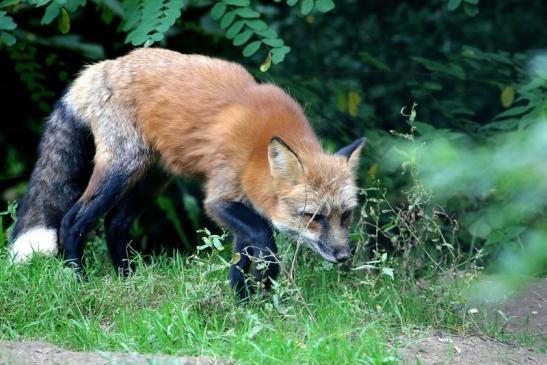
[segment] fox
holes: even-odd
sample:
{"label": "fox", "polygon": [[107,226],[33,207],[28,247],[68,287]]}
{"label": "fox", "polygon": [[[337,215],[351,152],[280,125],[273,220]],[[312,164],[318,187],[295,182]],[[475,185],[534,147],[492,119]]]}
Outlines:
{"label": "fox", "polygon": [[129,252],[129,229],[133,221],[163,190],[172,176],[196,176],[204,182],[205,197],[203,203],[206,214],[233,236],[233,252],[239,256],[230,269],[230,286],[242,299],[250,293],[246,281],[253,262],[260,261],[267,263],[265,271],[257,275],[266,285],[279,274],[279,266],[274,231],[285,232],[295,237],[330,262],[345,262],[350,256],[348,232],[358,201],[356,180],[360,154],[366,139],[362,137],[333,154],[327,153],[322,147],[301,106],[278,86],[268,83],[258,83],[242,65],[208,56],[187,54],[159,48],[140,48],[120,57],[95,63],[84,68],[60,97],[46,121],[38,149],[38,159],[31,174],[27,190],[17,209],[9,255],[17,262],[25,262],[36,252],[51,256],[62,254],[67,263],[82,273],[85,236],[104,215],[106,242],[112,263],[118,272],[126,275],[131,272]]}

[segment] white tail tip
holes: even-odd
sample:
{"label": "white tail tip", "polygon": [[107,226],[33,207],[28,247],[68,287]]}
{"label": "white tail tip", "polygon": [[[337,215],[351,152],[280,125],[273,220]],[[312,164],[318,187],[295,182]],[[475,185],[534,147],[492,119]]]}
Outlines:
{"label": "white tail tip", "polygon": [[57,238],[57,233],[55,229],[42,227],[35,227],[19,235],[10,248],[10,255],[13,261],[21,263],[27,261],[31,257],[33,253],[38,253],[50,256],[56,255],[58,251]]}

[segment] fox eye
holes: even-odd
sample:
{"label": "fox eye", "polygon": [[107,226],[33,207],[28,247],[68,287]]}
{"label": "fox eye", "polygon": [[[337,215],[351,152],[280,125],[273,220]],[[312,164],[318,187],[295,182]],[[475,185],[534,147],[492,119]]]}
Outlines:
{"label": "fox eye", "polygon": [[350,210],[349,210],[342,213],[341,220],[342,225],[346,225],[348,224],[350,219],[352,215],[352,211]]}
{"label": "fox eye", "polygon": [[303,213],[303,217],[308,221],[312,220],[316,222],[322,222],[326,220],[326,216],[318,214],[310,213]]}

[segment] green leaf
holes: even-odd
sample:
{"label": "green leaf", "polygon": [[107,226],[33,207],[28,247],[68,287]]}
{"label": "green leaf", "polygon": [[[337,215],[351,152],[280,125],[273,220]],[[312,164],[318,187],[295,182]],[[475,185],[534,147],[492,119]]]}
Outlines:
{"label": "green leaf", "polygon": [[259,41],[255,41],[250,43],[244,48],[242,53],[244,57],[250,57],[256,53],[260,47],[262,43]]}
{"label": "green leaf", "polygon": [[250,6],[250,0],[223,0],[226,4],[236,6],[242,7],[246,7]]}
{"label": "green leaf", "polygon": [[172,201],[163,195],[161,195],[157,198],[156,203],[157,205],[165,214],[166,219],[170,222],[180,238],[184,245],[187,249],[191,249],[192,246],[187,236],[184,231],[180,220],[178,216],[174,205]]}
{"label": "green leaf", "polygon": [[260,13],[252,9],[247,7],[248,8],[244,8],[236,9],[235,11],[237,15],[243,18],[256,18],[260,17]]}
{"label": "green leaf", "polygon": [[462,0],[449,0],[447,6],[449,11],[453,11],[460,7]]}
{"label": "green leaf", "polygon": [[212,8],[210,12],[211,17],[215,20],[217,21],[223,16],[226,11],[227,7],[225,3],[221,2],[217,2]]}
{"label": "green leaf", "polygon": [[452,75],[463,80],[467,79],[466,78],[466,74],[463,68],[460,66],[456,64],[448,64],[450,65],[446,65],[446,66],[442,71],[447,74]]}
{"label": "green leaf", "polygon": [[272,54],[286,54],[290,52],[291,48],[287,46],[281,46],[283,47],[274,48],[271,50]]}
{"label": "green leaf", "polygon": [[212,235],[214,236],[211,236],[211,240],[213,244],[213,245],[217,250],[221,251],[225,248],[224,247],[221,242],[219,238],[220,237],[216,235]]}
{"label": "green leaf", "polygon": [[22,0],[2,0],[4,1],[0,1],[0,8],[3,8],[11,6],[19,3]]}
{"label": "green leaf", "polygon": [[258,19],[255,19],[251,20],[246,20],[246,24],[252,29],[257,32],[262,31],[268,29],[268,25],[263,21]]}
{"label": "green leaf", "polygon": [[17,26],[17,25],[10,16],[7,15],[6,11],[0,11],[0,29],[5,30],[14,30]]}
{"label": "green leaf", "polygon": [[49,24],[55,19],[56,19],[59,14],[62,6],[55,2],[50,3],[46,8],[46,10],[43,17],[42,16],[41,23],[43,25]]}
{"label": "green leaf", "polygon": [[392,268],[382,267],[382,273],[387,276],[394,280],[394,270]]}
{"label": "green leaf", "polygon": [[464,0],[465,4],[466,3],[477,5],[479,2],[479,0]]}
{"label": "green leaf", "polygon": [[512,117],[522,115],[530,111],[535,107],[532,105],[528,105],[524,106],[519,106],[513,107],[501,113],[496,116],[496,119],[503,118]]}
{"label": "green leaf", "polygon": [[291,6],[292,7],[296,5],[298,1],[299,0],[287,0],[287,5]]}
{"label": "green leaf", "polygon": [[246,43],[251,37],[254,33],[250,30],[246,30],[235,37],[233,41],[233,45],[236,46],[240,46]]}
{"label": "green leaf", "polygon": [[514,88],[510,85],[507,85],[502,91],[501,96],[500,94],[501,104],[506,108],[507,108],[511,106],[515,98],[515,92]]}
{"label": "green leaf", "polygon": [[262,72],[266,72],[270,69],[272,62],[272,55],[270,51],[265,61],[260,65],[260,71]]}
{"label": "green leaf", "polygon": [[307,15],[313,10],[314,4],[314,0],[303,0],[301,4],[301,12],[303,15]]}
{"label": "green leaf", "polygon": [[229,262],[232,265],[238,264],[241,259],[241,254],[238,252],[234,253],[234,254]]}
{"label": "green leaf", "polygon": [[474,5],[466,3],[464,5],[464,10],[467,15],[471,17],[472,17],[476,16],[479,12],[479,9],[477,5]]}
{"label": "green leaf", "polygon": [[124,14],[123,8],[119,1],[117,0],[101,0],[101,5],[105,8],[109,10],[114,14],[115,14],[120,17],[123,18]]}
{"label": "green leaf", "polygon": [[284,47],[275,48],[271,50],[272,56],[272,63],[274,64],[278,64],[284,61],[286,54],[290,51],[290,47],[286,46],[282,46]]}
{"label": "green leaf", "polygon": [[316,6],[319,11],[323,13],[329,12],[331,10],[335,8],[335,5],[333,1],[331,0],[316,0]]}
{"label": "green leaf", "polygon": [[61,33],[63,34],[67,34],[70,30],[70,17],[66,9],[62,8],[60,13],[59,22],[58,26]]}
{"label": "green leaf", "polygon": [[12,34],[5,31],[1,31],[3,32],[0,32],[0,36],[2,40],[7,46],[11,46],[15,44],[16,42],[16,38]]}
{"label": "green leaf", "polygon": [[375,57],[369,53],[365,52],[361,52],[363,53],[360,53],[361,59],[363,62],[377,68],[378,69],[384,71],[389,71],[391,70],[389,66],[385,63],[379,59]]}
{"label": "green leaf", "polygon": [[243,21],[239,20],[235,22],[227,29],[226,36],[228,39],[232,39],[239,34],[245,24]]}
{"label": "green leaf", "polygon": [[86,0],[57,0],[61,6],[63,6],[67,11],[72,13],[72,12],[76,11],[79,7],[84,6],[85,6],[86,2]]}
{"label": "green leaf", "polygon": [[278,38],[264,38],[266,39],[262,39],[263,43],[264,43],[272,47],[279,47],[283,46],[284,43],[283,40],[282,40]]}
{"label": "green leaf", "polygon": [[278,36],[276,32],[270,28],[268,28],[264,30],[256,31],[256,33],[260,36],[266,38],[277,38]]}
{"label": "green leaf", "polygon": [[442,84],[436,82],[430,81],[426,81],[422,83],[422,86],[427,89],[433,91],[441,91],[443,88]]}
{"label": "green leaf", "polygon": [[41,7],[45,5],[46,5],[52,1],[53,0],[32,0],[28,2],[30,3],[36,7]]}
{"label": "green leaf", "polygon": [[227,28],[232,24],[235,19],[236,13],[233,11],[229,11],[223,16],[220,22],[220,26],[222,29],[226,29]]}
{"label": "green leaf", "polygon": [[138,26],[139,23],[142,16],[139,6],[138,0],[124,0],[122,4],[123,4],[123,21],[122,30],[126,32]]}

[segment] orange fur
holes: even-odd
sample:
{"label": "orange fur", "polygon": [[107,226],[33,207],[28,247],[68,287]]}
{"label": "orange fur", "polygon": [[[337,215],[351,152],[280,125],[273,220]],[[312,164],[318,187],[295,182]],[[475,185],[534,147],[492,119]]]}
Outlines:
{"label": "orange fur", "polygon": [[[314,242],[323,237],[333,245],[347,245],[347,226],[338,229],[341,215],[355,207],[357,189],[354,183],[360,145],[351,156],[330,155],[324,152],[300,105],[280,88],[271,84],[258,84],[241,65],[200,55],[186,55],[162,49],[138,49],[123,57],[90,66],[77,78],[67,97],[67,101],[90,126],[95,138],[98,153],[110,153],[113,160],[111,165],[118,169],[128,162],[127,157],[135,150],[133,170],[141,171],[154,161],[141,162],[138,158],[157,159],[174,175],[200,175],[206,180],[206,197],[205,206],[209,214],[222,225],[222,222],[208,206],[220,202],[248,202],[263,216],[281,230],[299,232]],[[338,230],[327,234],[312,222],[302,222],[303,213],[311,210],[322,211],[331,220],[330,227]],[[277,171],[272,171],[271,154],[282,154]],[[94,176],[100,178],[104,169],[98,162]],[[98,183],[92,179],[86,198]],[[278,137],[283,145],[272,145],[272,137]]]}
{"label": "orange fur", "polygon": [[[196,174],[204,176],[209,180],[216,180],[215,174],[220,173],[225,184],[237,187],[238,191],[232,193],[233,197],[242,196],[248,197],[262,212],[268,213],[275,201],[267,159],[268,144],[273,136],[279,136],[300,156],[323,154],[322,149],[300,106],[280,88],[269,84],[257,84],[249,73],[239,65],[225,61],[196,55],[183,55],[172,51],[144,49],[134,51],[127,56],[116,60],[121,67],[132,66],[133,79],[129,90],[136,106],[137,124],[145,139],[160,155],[160,159],[171,172],[178,175]],[[230,173],[224,173],[222,166],[230,166]]]}

